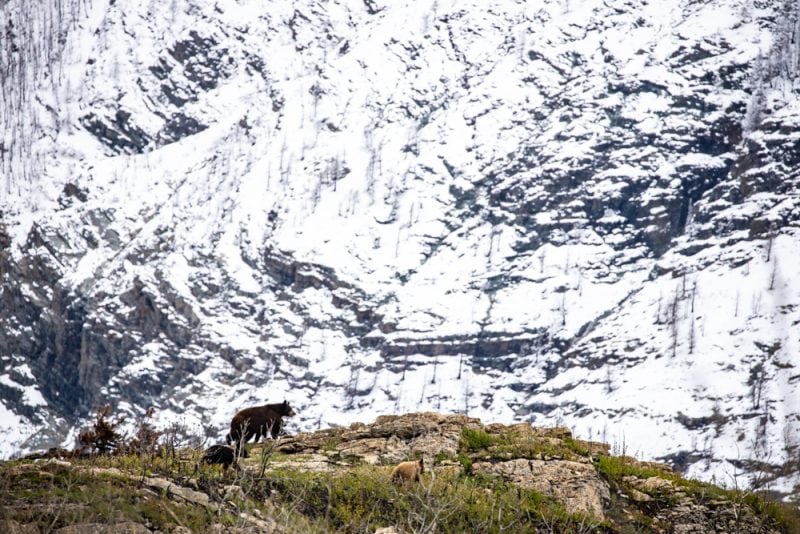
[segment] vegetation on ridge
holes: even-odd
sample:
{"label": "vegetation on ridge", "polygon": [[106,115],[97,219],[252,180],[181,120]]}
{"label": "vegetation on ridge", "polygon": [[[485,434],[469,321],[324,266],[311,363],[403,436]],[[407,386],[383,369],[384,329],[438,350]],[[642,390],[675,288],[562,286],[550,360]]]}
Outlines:
{"label": "vegetation on ridge", "polygon": [[[666,532],[672,530],[671,517],[688,517],[728,531],[800,533],[800,514],[796,509],[768,500],[762,495],[726,489],[680,477],[665,466],[594,451],[599,445],[574,439],[566,429],[524,429],[522,425],[463,425],[455,436],[457,449],[437,453],[427,464],[420,483],[403,487],[390,481],[391,462],[365,463],[343,446],[361,439],[374,439],[376,426],[361,426],[348,436],[346,428],[275,440],[250,446],[250,457],[240,460],[243,469],[223,469],[199,463],[203,451],[166,435],[153,442],[151,432],[137,433],[140,445],[144,436],[150,447],[132,448],[128,440],[110,439],[119,447],[111,454],[76,455],[68,458],[23,459],[0,463],[0,531],[14,531],[10,526],[28,525],[46,533],[69,525],[117,525],[128,521],[159,532],[173,532],[180,527],[192,532],[371,532],[390,526],[401,532]],[[604,518],[571,509],[563,500],[495,475],[484,467],[519,460],[546,465],[563,463],[585,466],[609,487],[611,499],[604,506]],[[97,419],[105,420],[108,412],[100,412]]]}

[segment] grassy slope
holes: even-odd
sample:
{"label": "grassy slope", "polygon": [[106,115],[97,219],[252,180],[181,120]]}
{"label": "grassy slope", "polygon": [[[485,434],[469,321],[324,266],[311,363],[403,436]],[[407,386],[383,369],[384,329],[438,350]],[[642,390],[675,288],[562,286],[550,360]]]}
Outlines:
{"label": "grassy slope", "polygon": [[[612,500],[604,520],[569,513],[562,505],[535,491],[523,489],[493,477],[471,474],[473,461],[514,458],[574,458],[591,456],[583,441],[569,439],[534,442],[518,440],[512,435],[490,435],[482,431],[464,429],[458,456],[436,456],[433,476],[425,473],[421,483],[404,488],[392,485],[389,479],[390,466],[340,465],[328,471],[309,471],[296,467],[304,456],[275,453],[261,445],[253,446],[242,471],[203,466],[194,469],[201,452],[187,449],[172,454],[107,456],[67,460],[22,460],[0,463],[0,528],[3,520],[36,525],[42,533],[68,525],[94,523],[109,524],[132,521],[167,533],[182,525],[194,532],[206,532],[214,528],[235,532],[242,527],[289,532],[369,532],[392,525],[402,531],[489,532],[643,532],[668,530],[670,526],[655,516],[677,504],[677,495],[687,495],[698,504],[726,503],[780,532],[800,532],[800,515],[796,510],[748,493],[733,491],[686,479],[658,467],[623,457],[594,455],[594,465],[612,489]],[[676,491],[653,488],[645,502],[635,503],[624,496],[634,491],[635,482],[655,477],[669,481]],[[202,492],[210,497],[207,505],[174,497],[175,490],[153,487],[151,476]]]}

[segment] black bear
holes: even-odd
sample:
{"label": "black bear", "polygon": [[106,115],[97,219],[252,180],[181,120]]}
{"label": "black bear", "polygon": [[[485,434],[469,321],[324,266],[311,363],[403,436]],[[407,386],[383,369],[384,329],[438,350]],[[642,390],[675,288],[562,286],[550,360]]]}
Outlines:
{"label": "black bear", "polygon": [[254,437],[256,442],[270,434],[274,440],[278,437],[283,427],[283,417],[290,417],[295,415],[294,411],[286,400],[281,403],[245,408],[236,413],[231,422],[230,431],[226,437],[226,443],[245,443]]}
{"label": "black bear", "polygon": [[242,449],[241,454],[237,456],[237,450],[233,447],[222,445],[213,445],[206,450],[201,460],[205,463],[210,465],[215,464],[221,464],[225,472],[232,463],[238,468],[238,464],[236,462],[238,456],[245,458],[249,456],[245,449]]}

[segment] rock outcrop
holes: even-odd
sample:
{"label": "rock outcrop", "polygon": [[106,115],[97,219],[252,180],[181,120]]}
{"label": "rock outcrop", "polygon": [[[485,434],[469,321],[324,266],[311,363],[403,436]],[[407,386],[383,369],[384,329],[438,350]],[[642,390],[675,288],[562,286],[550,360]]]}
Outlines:
{"label": "rock outcrop", "polygon": [[[569,430],[563,427],[537,428],[527,424],[484,424],[478,419],[456,414],[424,412],[378,417],[372,424],[356,423],[349,426],[293,435],[256,448],[268,447],[285,455],[271,467],[330,472],[360,463],[387,467],[410,458],[423,457],[432,475],[457,472],[463,476],[480,477],[538,492],[560,504],[570,514],[582,515],[610,526],[612,532],[625,523],[625,517],[648,516],[652,532],[712,533],[721,532],[779,532],[769,520],[761,517],[734,492],[725,493],[717,488],[697,482],[684,480],[666,464],[610,455],[608,444],[575,439]],[[257,454],[251,454],[250,463],[256,462]]]}
{"label": "rock outcrop", "polygon": [[556,460],[514,459],[514,460],[494,462],[478,462],[473,465],[473,473],[497,476],[521,487],[535,490],[552,497],[563,504],[569,512],[587,513],[594,517],[605,518],[605,511],[610,500],[609,487],[589,460],[582,461]]}

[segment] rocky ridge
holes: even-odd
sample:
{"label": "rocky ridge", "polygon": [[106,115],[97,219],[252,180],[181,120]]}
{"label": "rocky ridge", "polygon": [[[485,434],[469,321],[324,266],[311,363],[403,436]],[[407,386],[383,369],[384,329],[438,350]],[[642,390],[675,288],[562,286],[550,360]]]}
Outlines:
{"label": "rocky ridge", "polygon": [[[187,450],[180,451],[167,471],[159,473],[159,462],[142,458],[116,462],[88,459],[17,461],[0,467],[5,476],[18,482],[19,488],[0,486],[0,523],[7,532],[38,533],[45,522],[62,534],[88,528],[103,531],[186,533],[201,527],[206,532],[300,532],[311,527],[399,533],[416,524],[415,513],[425,517],[429,531],[447,531],[449,522],[440,505],[454,508],[464,505],[440,494],[462,486],[467,491],[453,494],[476,504],[495,501],[498,524],[493,527],[513,532],[627,532],[633,529],[651,532],[704,533],[722,532],[763,533],[793,532],[789,508],[781,509],[758,496],[684,479],[673,472],[667,465],[611,455],[607,444],[575,440],[567,428],[538,428],[525,424],[487,424],[466,416],[426,412],[378,417],[374,422],[293,435],[250,446],[250,457],[240,460],[243,469],[220,474],[212,468],[189,470],[197,456]],[[56,482],[64,477],[87,488],[95,477],[114,488],[132,487],[131,506],[149,506],[148,519],[144,522],[135,511],[119,512],[110,520],[70,524],[70,518],[95,517],[84,489],[75,496]],[[352,497],[363,491],[367,500],[357,506],[384,510],[403,506],[406,498],[420,508],[407,515],[369,516],[369,525],[313,523],[332,514],[343,518],[342,509],[355,504]],[[409,458],[422,458],[428,468],[417,485],[394,487],[389,481],[390,467]],[[25,493],[38,476],[48,480],[54,495]],[[523,510],[506,510],[502,504],[508,495],[525,495],[536,500],[520,502]],[[519,515],[531,502],[537,502],[538,512]],[[155,514],[157,507],[171,507],[172,515]],[[318,501],[317,483],[329,500]],[[301,487],[291,485],[293,478],[304,481]],[[38,516],[31,511],[47,506]],[[197,523],[183,524],[192,516]],[[392,525],[391,517],[403,519]]]}
{"label": "rocky ridge", "polygon": [[[767,519],[757,517],[752,509],[723,494],[681,478],[666,464],[611,456],[609,444],[574,439],[569,429],[561,427],[537,428],[526,423],[485,425],[478,419],[464,416],[426,412],[413,414],[380,416],[371,424],[357,423],[345,428],[335,428],[282,438],[274,449],[286,455],[276,466],[313,471],[333,471],[358,463],[388,467],[409,458],[423,457],[434,476],[453,472],[503,481],[519,487],[537,491],[562,504],[569,513],[584,514],[614,531],[623,525],[614,523],[641,513],[650,517],[649,529],[653,532],[779,532],[779,528]],[[483,445],[469,444],[464,431],[485,435]],[[622,466],[620,472],[613,472],[602,462],[612,458]]]}

